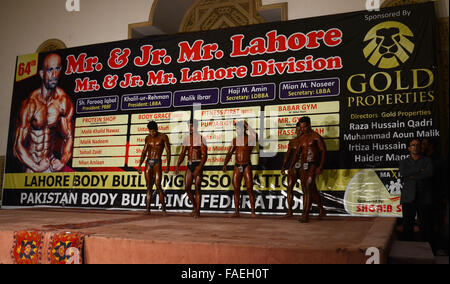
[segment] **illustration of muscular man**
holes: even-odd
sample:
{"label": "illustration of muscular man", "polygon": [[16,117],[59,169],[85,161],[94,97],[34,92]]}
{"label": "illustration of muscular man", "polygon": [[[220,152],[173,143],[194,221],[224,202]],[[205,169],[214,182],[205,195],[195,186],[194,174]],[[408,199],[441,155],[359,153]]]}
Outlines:
{"label": "illustration of muscular man", "polygon": [[309,221],[309,215],[312,204],[312,199],[315,199],[315,201],[320,210],[319,215],[321,217],[325,216],[325,211],[322,205],[319,193],[314,178],[322,173],[326,156],[326,147],[322,137],[311,129],[310,117],[302,117],[300,120],[300,127],[301,135],[299,139],[299,143],[296,151],[294,155],[296,161],[291,164],[290,171],[294,171],[296,163],[300,163],[300,176],[303,194],[303,213],[299,220],[300,222],[305,223]]}
{"label": "illustration of muscular man", "polygon": [[[293,216],[292,208],[293,204],[293,189],[297,181],[300,177],[300,167],[301,163],[297,162],[292,170],[290,167],[287,175],[288,177],[287,195],[288,209],[286,216],[289,217]],[[289,141],[287,153],[285,155],[281,169],[281,173],[284,177],[286,174],[286,165],[290,160],[294,160],[293,155],[296,151],[298,147],[300,140],[301,135],[300,122],[297,122],[295,131],[297,136]]]}
{"label": "illustration of muscular man", "polygon": [[150,121],[147,126],[149,133],[145,139],[145,144],[142,152],[138,169],[138,173],[142,174],[142,163],[146,160],[145,171],[145,176],[147,188],[146,203],[146,214],[150,215],[150,207],[153,190],[153,186],[155,183],[159,195],[159,199],[162,206],[162,212],[166,215],[165,201],[161,183],[162,181],[162,154],[165,148],[167,155],[167,166],[165,170],[166,175],[170,170],[170,164],[171,156],[170,143],[168,138],[165,134],[158,132],[158,124],[154,121]]}
{"label": "illustration of muscular man", "polygon": [[[227,165],[231,159],[234,152],[235,152],[235,163],[233,175],[235,213],[230,217],[239,217],[240,190],[242,179],[243,177],[245,180],[246,186],[250,201],[251,207],[251,213],[252,217],[256,217],[255,212],[255,201],[253,193],[253,177],[251,161],[251,154],[258,138],[257,133],[250,127],[246,121],[240,121],[236,123],[236,138],[233,139],[232,144],[229,148],[224,162],[223,171],[225,174]],[[249,133],[246,132],[247,129]]]}
{"label": "illustration of muscular man", "polygon": [[[40,88],[32,92],[28,98],[23,102],[20,111],[13,150],[14,156],[26,167],[25,172],[30,173],[40,173],[57,172],[62,170],[70,159],[72,155],[73,139],[73,124],[72,120],[74,113],[74,109],[72,101],[65,91],[58,87],[62,67],[61,62],[61,57],[57,54],[52,53],[45,57],[39,74],[42,80],[42,84]],[[62,136],[63,143],[60,148],[56,138]]]}
{"label": "illustration of muscular man", "polygon": [[[191,120],[189,124],[189,135],[183,139],[183,146],[177,163],[176,172],[178,174],[180,165],[184,160],[187,151],[188,153],[188,157],[187,168],[185,176],[185,190],[193,206],[193,215],[196,219],[200,216],[201,198],[201,186],[203,175],[203,168],[207,160],[207,147],[204,138],[197,132],[198,124],[196,120]],[[195,199],[191,189],[193,181],[195,181]]]}

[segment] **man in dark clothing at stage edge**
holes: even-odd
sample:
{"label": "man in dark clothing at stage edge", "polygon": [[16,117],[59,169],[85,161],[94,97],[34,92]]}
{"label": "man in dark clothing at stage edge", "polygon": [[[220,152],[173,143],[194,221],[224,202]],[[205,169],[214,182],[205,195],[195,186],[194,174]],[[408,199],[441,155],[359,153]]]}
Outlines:
{"label": "man in dark clothing at stage edge", "polygon": [[419,140],[415,139],[410,141],[408,149],[411,156],[399,162],[399,171],[402,177],[404,183],[401,195],[401,199],[403,218],[404,241],[412,241],[416,214],[418,217],[420,231],[421,241],[431,242],[431,229],[432,224],[431,219],[432,189],[430,179],[433,175],[433,165],[432,160],[428,157],[421,155],[421,144]]}

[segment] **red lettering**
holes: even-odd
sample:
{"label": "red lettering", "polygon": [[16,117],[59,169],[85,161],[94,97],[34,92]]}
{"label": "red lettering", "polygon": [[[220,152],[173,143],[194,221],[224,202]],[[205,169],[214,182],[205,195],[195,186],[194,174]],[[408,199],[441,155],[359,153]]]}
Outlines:
{"label": "red lettering", "polygon": [[[71,75],[69,74],[75,73],[79,74],[87,72],[92,72],[96,69],[94,68],[98,62],[98,57],[92,57],[86,58],[88,54],[84,53],[83,53],[79,55],[77,59],[75,59],[74,55],[70,55],[66,57],[67,63],[67,68],[65,72],[66,75]],[[100,69],[102,68],[97,68]]]}
{"label": "red lettering", "polygon": [[327,59],[327,70],[332,70],[341,69],[343,68],[342,61],[341,57],[337,56],[338,57],[332,57]]}
{"label": "red lettering", "polygon": [[[29,75],[31,72],[31,66],[34,61],[30,62],[27,62],[27,64],[23,63],[20,63],[18,67],[18,74],[19,76],[23,76],[25,74]],[[35,65],[34,63],[33,67]]]}
{"label": "red lettering", "polygon": [[194,42],[194,43],[191,48],[188,42],[184,41],[179,43],[180,52],[179,55],[177,62],[179,63],[183,63],[187,61],[192,61],[196,62],[201,60],[201,46],[203,45],[204,41],[202,40],[198,40]]}
{"label": "red lettering", "polygon": [[314,70],[313,68],[313,64],[312,59],[313,61],[313,56],[309,55],[310,56],[305,57],[306,66],[306,70],[308,73],[308,71],[310,72]]}
{"label": "red lettering", "polygon": [[266,36],[268,40],[267,51],[265,52],[270,53],[279,52],[283,52],[287,51],[286,42],[287,41],[286,36],[282,35],[277,35],[277,31],[275,30],[267,33]]}
{"label": "red lettering", "polygon": [[266,33],[266,38],[256,37],[249,42],[249,46],[243,46],[244,35],[241,34],[235,35],[230,38],[232,42],[232,51],[230,55],[231,57],[235,57],[251,55],[258,55],[266,53],[284,52],[289,49],[295,52],[304,48],[313,49],[320,47],[322,41],[329,47],[333,47],[339,45],[342,41],[342,33],[339,29],[335,28],[325,32],[322,30],[312,31],[307,34],[299,33],[294,33],[287,38],[283,35],[278,35],[276,30]]}
{"label": "red lettering", "polygon": [[95,80],[91,80],[87,77],[82,80],[79,78],[78,77],[75,81],[75,88],[74,92],[76,93],[81,92],[93,91],[94,89],[98,90],[99,88],[99,86],[97,86],[97,81]]}
{"label": "red lettering", "polygon": [[342,41],[343,34],[342,31],[336,28],[334,28],[327,31],[324,36],[324,42],[327,46],[332,47],[339,45]]}
{"label": "red lettering", "polygon": [[200,61],[201,59],[201,50],[200,50],[203,43],[203,40],[198,40],[190,47],[188,42],[186,41],[181,42],[177,45],[180,47],[180,54],[179,54],[177,62],[179,63],[183,63],[187,61]]}
{"label": "red lettering", "polygon": [[245,66],[233,67],[213,69],[208,66],[204,66],[201,70],[196,70],[192,72],[192,75],[190,75],[190,68],[183,68],[180,70],[182,77],[180,81],[181,83],[202,82],[227,79],[232,79],[236,77],[241,78],[245,77],[247,74],[247,67]]}
{"label": "red lettering", "polygon": [[325,129],[323,128],[318,128],[314,130],[316,131],[315,132],[322,135],[325,133]]}
{"label": "red lettering", "polygon": [[160,65],[162,62],[161,58],[165,56],[167,53],[168,52],[164,49],[158,49],[152,52],[152,61],[149,63],[152,65]]}
{"label": "red lettering", "polygon": [[119,75],[106,75],[103,84],[103,88],[108,90],[111,89],[115,88],[117,84],[118,76]]}
{"label": "red lettering", "polygon": [[78,59],[75,60],[75,57],[72,55],[67,56],[67,68],[65,72],[66,75],[69,75],[73,73],[80,73],[84,72],[84,59],[85,59],[87,55],[86,53],[83,53],[78,56]]}
{"label": "red lettering", "polygon": [[112,69],[120,69],[127,65],[129,60],[128,58],[131,53],[131,51],[128,47],[123,50],[119,48],[115,48],[110,52],[110,56],[108,60],[108,66]]}
{"label": "red lettering", "polygon": [[132,76],[132,73],[127,73],[125,74],[124,75],[124,80],[119,83],[119,86],[122,88],[133,87],[137,87],[138,85],[142,86],[143,84],[140,79],[140,77],[139,75],[135,76]]}
{"label": "red lettering", "polygon": [[265,41],[263,38],[256,38],[251,41],[250,42],[250,46],[249,53],[252,55],[264,54],[266,52]]}
{"label": "red lettering", "polygon": [[276,61],[275,66],[276,69],[279,74],[283,74],[288,66],[289,62],[277,62]]}
{"label": "red lettering", "polygon": [[297,61],[295,65],[296,65],[296,68],[297,72],[301,73],[305,71],[305,69],[306,69],[304,60],[300,60],[298,61]]}
{"label": "red lettering", "polygon": [[178,44],[180,49],[179,56],[177,62],[182,63],[189,61],[197,62],[198,61],[205,61],[213,59],[214,57],[213,53],[217,51],[218,53],[218,57],[223,57],[223,52],[217,49],[220,47],[216,43],[203,45],[205,41],[201,40],[196,40],[191,47],[187,41],[181,42]]}
{"label": "red lettering", "polygon": [[296,61],[294,57],[289,58],[287,61],[281,62],[275,62],[274,58],[267,61],[263,60],[256,60],[251,62],[252,66],[252,71],[251,76],[255,77],[259,76],[280,74],[281,75],[285,73],[291,74],[296,73],[319,71],[341,69],[342,67],[342,59],[339,57],[335,57],[326,59],[322,58],[314,59],[312,55],[307,55],[304,60],[300,60]]}
{"label": "red lettering", "polygon": [[252,71],[251,76],[253,77],[262,76],[267,73],[268,65],[265,60],[258,60],[252,62]]}
{"label": "red lettering", "polygon": [[307,48],[310,49],[318,48],[320,46],[320,42],[319,44],[318,39],[323,39],[324,35],[325,34],[323,30],[318,30],[320,31],[313,31],[307,34],[308,39],[308,43]]}
{"label": "red lettering", "polygon": [[326,60],[322,58],[319,58],[314,61],[314,70],[316,71],[320,71],[324,70],[327,66],[327,62]]}
{"label": "red lettering", "polygon": [[163,70],[159,70],[156,74],[154,71],[149,71],[148,74],[148,79],[147,86],[150,86],[163,84],[163,78],[164,72]]}
{"label": "red lettering", "polygon": [[76,86],[75,87],[75,93],[87,90],[88,86],[89,78],[85,78],[82,80],[78,78],[75,81]]}
{"label": "red lettering", "polygon": [[236,76],[239,78],[243,78],[247,75],[248,71],[248,68],[245,66],[239,66],[236,72]]}
{"label": "red lettering", "polygon": [[244,51],[241,49],[242,45],[242,40],[244,37],[245,36],[240,34],[231,37],[232,45],[232,51],[230,55],[232,57],[247,56],[249,53],[249,49],[247,46]]}
{"label": "red lettering", "polygon": [[142,67],[148,64],[150,60],[150,51],[152,50],[153,46],[151,45],[146,45],[141,47],[142,55],[141,57],[136,57],[134,60],[134,64],[138,67]]}
{"label": "red lettering", "polygon": [[166,59],[165,56],[168,52],[164,49],[157,49],[152,51],[153,46],[151,45],[146,45],[141,47],[141,54],[140,58],[139,56],[134,59],[134,64],[138,67],[142,67],[148,64],[155,66],[156,65],[160,65],[163,61],[163,59],[165,64],[166,64],[170,63],[171,59],[169,55]]}
{"label": "red lettering", "polygon": [[288,45],[290,49],[290,50],[297,51],[301,49],[306,45],[307,39],[305,35],[301,33],[296,33],[289,37],[288,41]]}

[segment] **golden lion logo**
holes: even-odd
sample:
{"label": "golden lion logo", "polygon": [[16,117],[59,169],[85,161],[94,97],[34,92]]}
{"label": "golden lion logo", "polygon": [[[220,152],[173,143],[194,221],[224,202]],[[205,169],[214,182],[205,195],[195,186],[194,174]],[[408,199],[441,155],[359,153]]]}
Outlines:
{"label": "golden lion logo", "polygon": [[373,66],[384,69],[388,69],[397,67],[408,60],[412,53],[415,45],[409,38],[413,38],[414,35],[410,29],[405,25],[399,22],[391,21],[387,21],[374,26],[367,34],[364,39],[364,42],[368,42],[366,46],[363,50],[364,55]]}

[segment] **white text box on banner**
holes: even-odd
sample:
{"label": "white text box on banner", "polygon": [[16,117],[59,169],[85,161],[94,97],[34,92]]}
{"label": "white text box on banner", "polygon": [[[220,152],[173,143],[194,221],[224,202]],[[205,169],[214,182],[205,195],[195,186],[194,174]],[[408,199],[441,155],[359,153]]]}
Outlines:
{"label": "white text box on banner", "polygon": [[86,117],[82,117],[76,118],[75,123],[75,127],[83,127],[98,126],[115,125],[128,124],[128,117],[130,117],[127,114],[123,115],[116,115],[100,116]]}
{"label": "white text box on banner", "polygon": [[[186,122],[183,122],[179,123],[159,123],[158,126],[158,131],[165,134],[176,133],[185,133],[185,134],[189,132],[189,130],[188,126]],[[132,124],[130,128],[130,134],[134,135],[135,134],[139,134],[143,135],[144,134],[148,135],[149,131],[147,127],[147,124]]]}
{"label": "white text box on banner", "polygon": [[[169,141],[171,145],[182,145],[182,140],[185,135],[184,133],[180,133],[170,134],[171,133],[167,134]],[[130,138],[130,145],[144,145],[145,143],[145,137],[146,139],[147,135],[131,135]]]}
{"label": "white text box on banner", "polygon": [[[130,156],[128,159],[128,161],[127,165],[130,167],[139,167],[140,157],[134,156]],[[180,155],[171,155],[170,164],[171,167],[176,166],[179,156]],[[167,157],[166,155],[162,155],[161,158],[161,163],[163,167],[166,167],[167,165]],[[145,167],[146,159],[146,157],[143,163],[142,162],[142,167]],[[188,157],[184,158],[187,159],[187,158]]]}
{"label": "white text box on banner", "polygon": [[122,135],[126,135],[128,130],[128,126],[126,125],[117,125],[115,126],[111,126],[89,127],[81,127],[75,128],[75,137],[80,137],[97,136],[95,137],[102,136]]}
{"label": "white text box on banner", "polygon": [[[201,121],[199,124],[199,131],[204,132],[213,131],[234,130],[235,128],[235,123],[241,120],[239,119],[235,119],[229,118],[231,119],[224,120],[216,119],[218,120],[206,121]],[[255,130],[260,128],[260,119],[258,118],[248,118],[244,120],[246,120],[249,126]]]}
{"label": "white text box on banner", "polygon": [[240,108],[235,108],[213,109],[194,111],[194,119],[204,121],[206,120],[230,119],[243,119],[255,117],[259,117],[261,112],[259,107],[242,107]]}
{"label": "white text box on banner", "polygon": [[265,107],[265,117],[276,117],[292,115],[307,115],[314,114],[331,113],[335,113],[339,112],[339,108],[340,102],[338,101],[332,101],[328,102],[316,102],[302,103],[282,105],[271,105]]}
{"label": "white text box on banner", "polygon": [[[309,115],[311,122],[311,127],[324,126],[328,126],[339,125],[340,117],[339,113],[330,113],[332,114]],[[274,118],[265,118],[265,124],[266,128],[270,127],[278,126],[278,128],[291,128],[295,127],[301,116],[281,116],[277,118],[273,117]],[[275,118],[277,122],[275,125],[273,122]]]}
{"label": "white text box on banner", "polygon": [[[292,139],[296,137],[295,128],[285,128],[283,129],[266,129],[264,132],[264,136],[266,140],[288,140]],[[312,127],[312,130],[319,134],[324,138],[339,138],[339,134],[340,128],[339,126],[330,126],[328,127]]]}
{"label": "white text box on banner", "polygon": [[189,121],[191,116],[191,111],[177,111],[173,112],[163,112],[149,113],[133,114],[131,118],[131,123],[134,124],[141,124],[145,123],[146,124],[150,121],[156,121],[157,123],[162,122],[174,122]]}
{"label": "white text box on banner", "polygon": [[74,138],[74,147],[86,147],[105,146],[125,146],[127,141],[127,136],[106,136],[104,137],[82,137]]}
{"label": "white text box on banner", "polygon": [[[142,153],[143,149],[143,146],[130,146],[128,150],[128,156],[131,157],[140,157]],[[172,155],[177,155],[181,153],[182,147],[181,145],[177,146],[171,145],[170,149]],[[165,151],[164,149],[164,153],[166,153]]]}
{"label": "white text box on banner", "polygon": [[82,157],[84,158],[74,158],[72,162],[72,166],[75,168],[84,167],[82,168],[97,167],[124,167],[125,165],[125,157],[112,157],[98,158],[90,157],[92,158],[88,158]]}
{"label": "white text box on banner", "polygon": [[[285,141],[266,141],[266,147],[262,148],[264,149],[276,149],[276,152],[287,152],[288,148],[289,141],[287,140],[283,140]],[[327,151],[339,151],[339,139],[324,139],[325,144],[327,149]]]}
{"label": "white text box on banner", "polygon": [[93,148],[95,147],[85,148],[74,148],[73,155],[74,158],[81,157],[122,157],[126,155],[126,147],[124,146],[122,147],[101,147]]}

